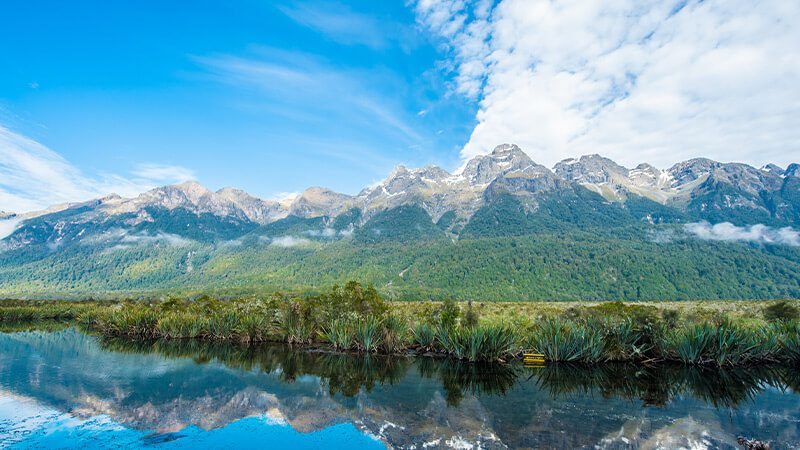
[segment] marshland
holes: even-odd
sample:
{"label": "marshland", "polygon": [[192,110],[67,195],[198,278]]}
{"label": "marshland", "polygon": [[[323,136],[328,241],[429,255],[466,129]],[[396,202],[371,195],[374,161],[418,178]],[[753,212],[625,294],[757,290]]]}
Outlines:
{"label": "marshland", "polygon": [[0,327],[23,329],[38,323],[68,322],[107,338],[226,341],[244,345],[263,343],[284,343],[300,348],[326,348],[341,352],[390,354],[448,358],[459,361],[509,363],[527,353],[542,353],[546,361],[594,364],[621,362],[645,365],[668,362],[697,366],[733,367],[772,364],[797,365],[800,361],[800,301],[621,302],[385,302],[373,287],[351,282],[314,296],[276,294],[266,297],[220,299],[207,296],[121,301],[0,301]]}
{"label": "marshland", "polygon": [[[352,282],[315,295],[276,294],[265,297],[229,298],[209,297],[78,301],[0,300],[0,446],[58,447],[112,442],[133,448],[157,446],[169,448],[221,447],[231,441],[244,448],[260,448],[266,435],[277,446],[299,448],[420,448],[485,448],[668,447],[737,448],[737,439],[770,441],[775,445],[800,445],[797,429],[800,347],[797,301],[677,302],[387,302],[371,287]],[[546,363],[531,365],[522,362],[525,353],[542,353]]]}

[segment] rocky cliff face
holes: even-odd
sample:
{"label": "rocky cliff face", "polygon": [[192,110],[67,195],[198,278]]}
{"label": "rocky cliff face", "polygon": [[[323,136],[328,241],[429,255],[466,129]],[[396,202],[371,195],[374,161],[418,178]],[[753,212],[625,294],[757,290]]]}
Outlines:
{"label": "rocky cliff face", "polygon": [[277,202],[259,199],[250,195],[243,191],[231,188],[226,188],[216,192],[212,192],[196,182],[186,182],[181,184],[159,187],[144,193],[134,199],[124,199],[117,196],[106,198],[100,211],[109,215],[138,212],[147,208],[182,209],[198,214],[206,213],[218,216],[229,216],[258,223],[268,223],[286,217],[289,213]]}
{"label": "rocky cliff face", "polygon": [[289,214],[301,217],[319,217],[323,216],[334,217],[354,206],[355,204],[352,197],[348,195],[335,192],[325,188],[317,187],[313,187],[306,190],[296,198],[292,202],[288,210]]}

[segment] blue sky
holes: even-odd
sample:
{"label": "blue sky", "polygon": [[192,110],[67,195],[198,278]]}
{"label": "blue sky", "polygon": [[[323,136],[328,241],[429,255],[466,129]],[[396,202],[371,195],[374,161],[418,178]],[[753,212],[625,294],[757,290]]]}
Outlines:
{"label": "blue sky", "polygon": [[87,174],[112,173],[126,176],[146,165],[181,166],[212,189],[232,185],[265,197],[318,184],[351,193],[386,175],[395,164],[457,166],[460,148],[470,133],[477,105],[446,90],[447,76],[437,69],[437,38],[419,30],[413,11],[401,2],[305,3],[252,1],[220,2],[105,1],[68,3],[57,1],[18,1],[4,6],[0,28],[0,124],[50,148]]}
{"label": "blue sky", "polygon": [[352,194],[387,175],[394,166],[436,164],[450,170],[504,142],[517,143],[538,162],[551,166],[563,158],[598,152],[630,167],[645,161],[662,168],[696,156],[760,165],[771,161],[784,166],[800,159],[800,90],[796,84],[800,76],[800,2],[728,0],[617,0],[613,2],[526,0],[270,1],[64,1],[12,0],[4,3],[0,17],[0,210],[23,211],[67,201],[85,200],[113,192],[129,196],[158,185],[194,178],[213,190],[230,185],[267,198],[319,185]]}

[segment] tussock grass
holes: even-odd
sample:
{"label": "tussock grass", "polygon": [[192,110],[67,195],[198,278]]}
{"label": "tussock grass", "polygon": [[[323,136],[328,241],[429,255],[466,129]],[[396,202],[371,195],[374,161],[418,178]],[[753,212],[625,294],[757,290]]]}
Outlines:
{"label": "tussock grass", "polygon": [[329,344],[334,350],[367,353],[430,353],[466,362],[509,360],[527,351],[543,353],[548,361],[593,364],[611,362],[638,362],[675,361],[686,365],[732,367],[778,362],[800,364],[800,325],[794,315],[800,302],[684,302],[638,303],[609,302],[565,303],[466,303],[446,302],[386,303],[373,288],[349,283],[320,296],[304,298],[275,295],[271,297],[224,300],[203,296],[192,299],[172,298],[160,301],[97,302],[35,301],[0,301],[0,322],[19,324],[49,321],[75,321],[108,337],[181,340],[195,339],[244,342],[283,342],[296,345]]}

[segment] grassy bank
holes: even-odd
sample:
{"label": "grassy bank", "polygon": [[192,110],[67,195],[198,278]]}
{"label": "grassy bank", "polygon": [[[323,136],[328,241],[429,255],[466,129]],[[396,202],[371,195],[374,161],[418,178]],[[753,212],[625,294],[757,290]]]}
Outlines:
{"label": "grassy bank", "polygon": [[205,296],[190,300],[177,298],[148,302],[42,302],[0,301],[0,321],[17,323],[51,320],[71,320],[108,337],[225,340],[243,342],[283,342],[295,345],[328,345],[338,350],[368,353],[408,353],[444,356],[466,361],[507,361],[528,352],[542,353],[548,361],[587,363],[672,361],[701,366],[734,366],[770,363],[800,364],[800,323],[798,319],[798,302],[780,302],[562,303],[515,303],[385,302],[374,289],[353,282],[315,297],[295,298],[279,295],[223,301]]}

